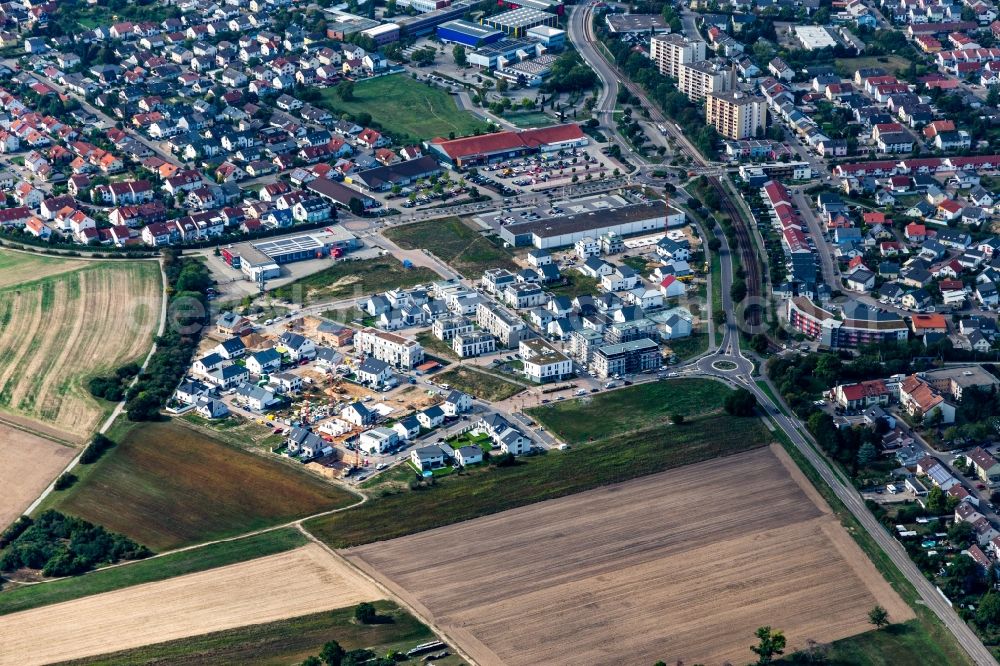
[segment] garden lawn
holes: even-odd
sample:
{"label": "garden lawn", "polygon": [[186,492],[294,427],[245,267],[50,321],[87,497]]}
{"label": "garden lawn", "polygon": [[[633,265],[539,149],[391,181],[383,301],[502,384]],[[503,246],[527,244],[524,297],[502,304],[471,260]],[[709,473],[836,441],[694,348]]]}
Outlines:
{"label": "garden lawn", "polygon": [[365,112],[399,143],[404,135],[414,140],[428,140],[436,137],[461,136],[473,134],[476,130],[485,131],[486,125],[470,112],[458,109],[454,98],[447,92],[417,81],[406,75],[399,74],[380,77],[357,83],[354,88],[353,98],[346,102],[337,95],[336,87],[321,89],[322,105],[336,115],[346,112],[354,116]]}
{"label": "garden lawn", "polygon": [[457,367],[435,376],[435,381],[439,384],[446,383],[452,388],[474,396],[480,399],[492,402],[504,400],[525,390],[524,386],[485,371],[471,369],[467,367]]}
{"label": "garden lawn", "polygon": [[59,497],[52,507],[124,534],[157,552],[206,541],[230,537],[354,503],[358,497],[290,465],[261,457],[225,444],[175,422],[146,423],[131,429],[121,442],[102,457],[82,480]]}
{"label": "garden lawn", "polygon": [[661,425],[609,437],[597,444],[579,446],[567,451],[518,458],[514,465],[505,467],[485,466],[434,479],[433,485],[419,490],[404,489],[373,498],[356,508],[305,522],[306,529],[333,547],[342,548],[398,537],[566,495],[764,446],[772,439],[758,418],[734,418],[723,413],[697,416],[682,426]]}
{"label": "garden lawn", "polygon": [[679,414],[689,417],[721,409],[731,390],[718,382],[706,379],[681,379],[648,383],[538,407],[527,410],[529,414],[561,438],[571,443],[577,443],[605,438],[613,435],[669,422],[670,415]]}
{"label": "garden lawn", "polygon": [[294,549],[307,543],[306,537],[294,528],[285,528],[242,539],[221,542],[203,547],[94,571],[87,574],[34,585],[17,586],[0,592],[0,615],[16,612],[52,604],[222,566]]}
{"label": "garden lawn", "polygon": [[505,268],[512,271],[519,270],[512,260],[512,254],[500,245],[483,236],[479,232],[467,225],[459,217],[448,217],[399,226],[385,231],[385,236],[403,248],[409,250],[426,248],[439,258],[466,276],[476,278],[488,268]]}
{"label": "garden lawn", "polygon": [[436,281],[440,279],[437,273],[424,267],[405,268],[396,258],[388,256],[374,259],[338,261],[330,267],[274,290],[270,293],[276,298],[302,303],[318,302],[364,296],[389,290],[398,287],[407,288],[417,284]]}

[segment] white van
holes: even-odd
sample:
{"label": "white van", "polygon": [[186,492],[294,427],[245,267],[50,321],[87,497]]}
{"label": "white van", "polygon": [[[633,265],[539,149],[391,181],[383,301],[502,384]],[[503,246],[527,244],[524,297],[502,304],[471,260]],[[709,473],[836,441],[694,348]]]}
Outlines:
{"label": "white van", "polygon": [[886,487],[887,492],[892,495],[896,494],[900,492],[899,488],[896,485],[892,484],[888,484]]}

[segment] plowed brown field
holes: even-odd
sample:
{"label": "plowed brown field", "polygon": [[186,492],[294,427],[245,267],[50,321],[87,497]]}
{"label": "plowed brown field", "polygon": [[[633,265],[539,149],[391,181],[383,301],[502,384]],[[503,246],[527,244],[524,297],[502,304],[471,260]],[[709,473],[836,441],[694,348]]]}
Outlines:
{"label": "plowed brown field", "polygon": [[888,609],[892,621],[908,620],[913,614],[854,543],[818,495],[780,449],[772,448],[731,456],[403,538],[348,550],[344,554],[411,604],[482,665],[653,663],[657,661],[713,664],[747,662],[755,628],[767,624],[785,631],[791,651],[811,639],[826,642],[870,629],[866,612],[877,603]]}
{"label": "plowed brown field", "polygon": [[76,453],[74,449],[0,423],[0,532],[4,529],[27,508],[69,463]]}
{"label": "plowed brown field", "polygon": [[0,617],[0,665],[31,666],[107,653],[247,625],[269,622],[379,599],[384,596],[374,586],[320,546],[309,545],[296,550],[215,569]]}

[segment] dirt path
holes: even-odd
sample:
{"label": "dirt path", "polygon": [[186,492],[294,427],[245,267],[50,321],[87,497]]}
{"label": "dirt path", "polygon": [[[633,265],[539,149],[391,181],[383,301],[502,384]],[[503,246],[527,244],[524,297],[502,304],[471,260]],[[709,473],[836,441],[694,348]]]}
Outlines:
{"label": "dirt path", "polygon": [[317,545],[311,544],[295,550],[246,562],[0,617],[0,665],[29,666],[107,653],[247,625],[274,621],[385,598],[377,588]]}

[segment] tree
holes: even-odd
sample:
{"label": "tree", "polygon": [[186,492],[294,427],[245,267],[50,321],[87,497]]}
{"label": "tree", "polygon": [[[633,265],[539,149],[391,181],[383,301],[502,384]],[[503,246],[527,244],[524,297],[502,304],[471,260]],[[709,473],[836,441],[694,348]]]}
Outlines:
{"label": "tree", "polygon": [[772,631],[770,626],[764,626],[757,629],[755,635],[759,640],[758,644],[750,648],[752,652],[758,655],[757,665],[764,665],[772,663],[775,656],[783,655],[786,644],[786,639],[781,631]]}
{"label": "tree", "polygon": [[991,628],[1000,625],[1000,594],[993,590],[990,590],[980,599],[979,606],[976,612],[976,620],[979,625],[985,628]]}
{"label": "tree", "polygon": [[313,655],[306,658],[302,663],[301,661],[301,666],[321,666],[324,664],[319,657]]}
{"label": "tree", "polygon": [[361,217],[364,213],[364,204],[359,198],[355,197],[351,197],[348,203],[348,206],[352,214]]}
{"label": "tree", "polygon": [[767,337],[762,334],[755,334],[750,341],[750,348],[758,354],[763,354],[767,351],[769,344]]}
{"label": "tree", "polygon": [[363,624],[374,624],[379,616],[373,604],[366,602],[358,604],[355,610],[355,620]]}
{"label": "tree", "polygon": [[721,248],[722,245],[721,240],[713,236],[708,242],[708,249],[713,252],[718,252]]}
{"label": "tree", "polygon": [[340,666],[344,656],[345,652],[336,640],[331,640],[323,645],[319,655],[323,662],[327,666]]}
{"label": "tree", "polygon": [[877,458],[877,451],[872,443],[870,441],[864,443],[860,448],[857,456],[858,462],[861,467],[865,467],[871,464]]}
{"label": "tree", "polygon": [[354,100],[354,83],[351,81],[341,81],[336,88],[336,95],[343,101],[348,102]]}
{"label": "tree", "polygon": [[496,84],[496,88],[497,92],[502,93],[507,92],[509,85],[506,79],[497,79]]}
{"label": "tree", "polygon": [[456,44],[452,52],[453,58],[456,65],[460,67],[464,67],[467,66],[468,61],[465,47],[460,44]]}
{"label": "tree", "polygon": [[974,529],[970,523],[962,521],[953,523],[949,528],[947,534],[949,542],[955,547],[963,548],[971,541]]}
{"label": "tree", "polygon": [[670,417],[671,422],[676,425],[680,425],[684,423],[685,419],[684,414],[672,414]]}
{"label": "tree", "polygon": [[755,396],[747,390],[741,388],[732,392],[725,400],[724,407],[726,412],[734,416],[744,417],[753,415],[755,409],[757,405],[757,400]]}
{"label": "tree", "polygon": [[879,605],[875,605],[868,613],[868,620],[870,624],[874,625],[877,629],[881,629],[889,624],[888,614],[885,608]]}
{"label": "tree", "polygon": [[935,514],[941,514],[945,512],[947,508],[946,496],[939,486],[935,486],[928,491],[926,506],[929,511]]}

